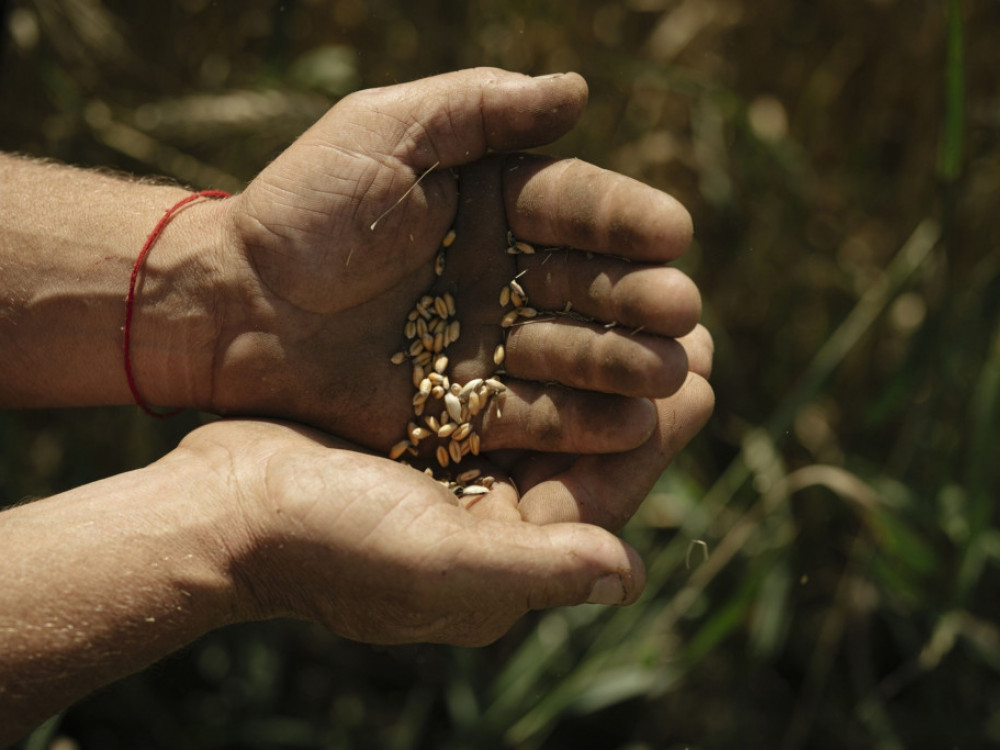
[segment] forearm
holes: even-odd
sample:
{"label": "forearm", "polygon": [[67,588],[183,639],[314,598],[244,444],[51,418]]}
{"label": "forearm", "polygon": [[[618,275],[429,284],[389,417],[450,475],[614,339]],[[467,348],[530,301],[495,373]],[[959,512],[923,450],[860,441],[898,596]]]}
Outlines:
{"label": "forearm", "polygon": [[226,505],[204,494],[205,477],[196,475],[190,465],[169,458],[164,462],[0,513],[0,741],[3,748],[63,707],[101,686],[136,671],[235,618],[235,590],[230,570],[234,548],[234,522]]}
{"label": "forearm", "polygon": [[[132,268],[147,236],[168,208],[190,193],[179,187],[143,184],[105,175],[0,154],[0,352],[0,407],[69,406],[125,404],[132,400],[124,372],[122,346],[125,298]],[[219,324],[214,317],[220,281],[216,268],[224,227],[222,202],[200,201],[187,207],[168,225],[147,258],[139,278],[131,337],[134,375],[142,397],[153,404],[197,407],[210,402],[211,364]]]}

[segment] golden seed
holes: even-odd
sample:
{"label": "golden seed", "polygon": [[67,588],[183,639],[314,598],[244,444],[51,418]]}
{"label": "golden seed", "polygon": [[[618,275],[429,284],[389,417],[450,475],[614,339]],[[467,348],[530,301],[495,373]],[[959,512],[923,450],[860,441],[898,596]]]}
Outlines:
{"label": "golden seed", "polygon": [[457,314],[457,309],[455,300],[452,294],[446,291],[444,295],[444,300],[446,304],[448,310],[449,316],[453,317]]}
{"label": "golden seed", "polygon": [[522,307],[518,309],[518,314],[522,317],[529,318],[533,318],[537,316],[538,312],[535,308],[527,307]]}
{"label": "golden seed", "polygon": [[498,393],[505,391],[506,387],[503,383],[498,380],[494,378],[489,378],[484,381],[484,385],[492,391]]}
{"label": "golden seed", "polygon": [[425,394],[425,393],[418,392],[414,394],[412,401],[413,405],[415,406],[423,404],[428,400],[429,392]]}
{"label": "golden seed", "polygon": [[511,294],[511,302],[515,308],[519,308],[523,306],[526,300],[521,296],[516,294]]}
{"label": "golden seed", "polygon": [[452,435],[456,430],[458,426],[455,422],[450,422],[446,424],[440,425],[436,432],[437,436],[440,438],[446,438]]}
{"label": "golden seed", "polygon": [[458,395],[461,401],[468,398],[470,393],[471,393],[481,385],[484,383],[483,379],[479,378],[475,378],[460,388]]}
{"label": "golden seed", "polygon": [[407,339],[411,339],[415,338],[417,331],[417,324],[413,321],[408,321],[404,328],[404,334]]}
{"label": "golden seed", "polygon": [[438,315],[442,318],[446,318],[449,316],[448,312],[448,308],[447,304],[442,297],[436,297],[434,300],[434,308]]}
{"label": "golden seed", "polygon": [[449,422],[449,416],[447,410],[441,412],[439,419],[439,424],[443,426]]}
{"label": "golden seed", "polygon": [[435,359],[433,367],[437,374],[442,374],[446,371],[448,363],[448,356],[442,355]]}
{"label": "golden seed", "polygon": [[471,415],[475,416],[481,411],[481,403],[479,395],[475,390],[469,396],[468,405],[468,409]]}
{"label": "golden seed", "polygon": [[449,391],[444,397],[444,402],[447,412],[453,421],[462,422],[461,412],[462,410],[460,402],[458,398],[454,393]]}
{"label": "golden seed", "polygon": [[444,348],[444,335],[441,331],[434,335],[433,346],[433,351],[436,353],[440,353]]}
{"label": "golden seed", "polygon": [[512,310],[505,314],[501,320],[501,327],[508,328],[512,326],[518,317],[518,310]]}
{"label": "golden seed", "polygon": [[465,483],[470,482],[476,479],[480,476],[481,472],[479,469],[470,469],[458,475],[457,481],[461,483]]}
{"label": "golden seed", "polygon": [[389,452],[389,457],[394,460],[400,457],[410,445],[409,440],[404,440],[393,445]]}
{"label": "golden seed", "polygon": [[419,315],[418,310],[414,309],[410,311],[407,317],[407,322],[415,322]]}
{"label": "golden seed", "polygon": [[441,384],[433,386],[431,392],[431,396],[436,399],[439,400],[443,398],[446,392],[445,388]]}
{"label": "golden seed", "polygon": [[419,305],[422,307],[428,308],[433,305],[434,300],[433,296],[429,294],[425,294],[420,298]]}
{"label": "golden seed", "polygon": [[458,427],[452,434],[452,441],[461,441],[468,437],[472,430],[472,426],[470,422],[465,422]]}
{"label": "golden seed", "polygon": [[521,285],[515,280],[509,281],[509,288],[512,293],[518,295],[526,300],[527,296],[526,293]]}
{"label": "golden seed", "polygon": [[402,351],[398,351],[392,355],[390,360],[392,364],[397,365],[402,364],[407,358],[406,352]]}
{"label": "golden seed", "polygon": [[447,329],[448,323],[445,319],[437,318],[429,328],[430,331],[435,334],[440,333],[444,333]]}
{"label": "golden seed", "polygon": [[450,229],[446,234],[443,239],[441,243],[443,247],[447,248],[451,246],[455,240],[457,235],[455,229]]}
{"label": "golden seed", "polygon": [[459,383],[455,383],[450,386],[450,392],[457,396],[461,393],[461,387]]}
{"label": "golden seed", "polygon": [[519,254],[519,252],[516,247],[512,246],[510,246],[506,248],[506,254],[513,255]]}
{"label": "golden seed", "polygon": [[450,390],[450,383],[448,378],[445,374],[442,381],[442,385],[446,391]]}
{"label": "golden seed", "polygon": [[501,364],[502,364],[505,358],[505,349],[503,344],[499,344],[496,348],[494,352],[493,359],[494,363],[499,366]]}
{"label": "golden seed", "polygon": [[421,382],[425,376],[424,368],[422,366],[415,364],[413,368],[412,376],[412,380],[414,387],[419,388]]}
{"label": "golden seed", "polygon": [[427,308],[425,305],[419,305],[415,308],[420,318],[422,318],[426,320],[430,320],[433,316],[431,312]]}
{"label": "golden seed", "polygon": [[425,368],[430,364],[432,355],[431,352],[423,351],[414,358],[414,363],[421,366]]}
{"label": "golden seed", "polygon": [[444,274],[445,268],[445,252],[439,251],[435,259],[435,265],[434,267],[435,275],[440,276]]}
{"label": "golden seed", "polygon": [[430,379],[433,385],[437,386],[442,385],[443,381],[445,377],[442,373],[437,371],[434,371],[427,374],[428,379]]}
{"label": "golden seed", "polygon": [[425,423],[429,430],[430,430],[436,434],[439,427],[439,424],[436,418],[432,415],[428,415],[425,419]]}
{"label": "golden seed", "polygon": [[427,323],[423,318],[419,318],[416,322],[415,327],[417,336],[421,337],[425,336],[428,332],[428,327]]}
{"label": "golden seed", "polygon": [[461,328],[459,320],[454,320],[449,324],[448,333],[448,337],[452,342],[457,341],[460,335],[460,330]]}
{"label": "golden seed", "polygon": [[419,339],[415,339],[411,344],[408,350],[409,356],[416,356],[423,352],[424,348],[422,343]]}
{"label": "golden seed", "polygon": [[438,446],[436,453],[436,458],[439,464],[443,467],[447,467],[449,460],[449,451],[443,446]]}
{"label": "golden seed", "polygon": [[413,409],[414,415],[418,417],[422,415],[424,411],[425,407],[425,402],[422,402],[415,404]]}
{"label": "golden seed", "polygon": [[509,287],[504,286],[501,290],[499,298],[499,302],[501,307],[506,307],[510,301],[511,295]]}
{"label": "golden seed", "polygon": [[434,342],[434,336],[428,332],[423,335],[420,339],[424,349],[431,351],[433,350]]}
{"label": "golden seed", "polygon": [[535,254],[535,248],[531,245],[527,243],[522,241],[517,241],[514,246],[517,251],[522,254]]}
{"label": "golden seed", "polygon": [[[468,455],[471,451],[471,446],[468,440],[458,443],[460,451],[460,456]],[[452,445],[457,444],[453,442]]]}
{"label": "golden seed", "polygon": [[491,491],[489,489],[483,486],[479,485],[470,485],[462,489],[463,495],[480,495],[489,493]]}
{"label": "golden seed", "polygon": [[421,381],[419,385],[419,393],[426,398],[430,393],[433,386],[429,378],[424,377]]}
{"label": "golden seed", "polygon": [[466,422],[470,419],[471,415],[468,409],[468,407],[463,405],[461,409],[460,416],[461,417],[460,422]]}
{"label": "golden seed", "polygon": [[455,464],[460,463],[462,458],[461,445],[453,440],[448,446],[448,453],[451,459]]}
{"label": "golden seed", "polygon": [[426,429],[412,422],[408,426],[408,433],[411,443],[415,445],[419,443],[423,439],[430,436],[431,433]]}

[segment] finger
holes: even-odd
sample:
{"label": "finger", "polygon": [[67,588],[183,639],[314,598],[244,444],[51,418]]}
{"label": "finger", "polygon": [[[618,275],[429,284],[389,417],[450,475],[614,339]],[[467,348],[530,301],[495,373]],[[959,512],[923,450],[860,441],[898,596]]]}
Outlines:
{"label": "finger", "polygon": [[652,437],[642,446],[626,453],[601,456],[581,456],[570,469],[529,487],[520,477],[515,477],[519,485],[526,488],[521,501],[522,517],[531,522],[541,524],[569,521],[581,521],[612,529],[620,528],[633,514],[671,460],[706,423],[714,406],[714,395],[708,383],[700,376],[692,373],[676,396],[658,402],[659,423]]}
{"label": "finger", "polygon": [[436,165],[445,169],[474,161],[490,151],[504,151],[528,148],[552,142],[570,130],[581,116],[587,102],[587,85],[579,75],[570,73],[535,78],[492,68],[479,68],[449,73],[417,81],[358,92],[347,97],[336,107],[341,113],[357,111],[356,121],[360,126],[358,136],[370,150],[372,133],[377,133],[385,142],[385,151],[417,170]]}
{"label": "finger", "polygon": [[671,267],[630,264],[614,258],[598,256],[587,257],[583,252],[561,251],[518,257],[519,274],[517,281],[525,291],[529,306],[541,310],[563,311],[569,302],[571,311],[604,323],[616,323],[625,327],[673,337],[685,335],[693,329],[701,316],[701,300],[699,291],[693,281],[681,271]]}
{"label": "finger", "polygon": [[623,329],[607,329],[602,326],[561,317],[548,320],[537,320],[512,328],[507,338],[506,349],[507,370],[512,376],[528,380],[552,380],[577,389],[651,398],[669,396],[681,386],[688,372],[688,361],[685,348],[674,339],[629,332]]}
{"label": "finger", "polygon": [[710,332],[703,326],[699,325],[692,332],[676,341],[683,346],[687,355],[690,370],[706,379],[710,378],[714,353],[714,344]]}
{"label": "finger", "polygon": [[508,380],[506,392],[484,410],[480,427],[482,451],[517,449],[566,453],[610,453],[630,450],[645,443],[656,427],[657,415],[653,402],[644,398],[629,398],[613,394],[588,392],[518,380]]}
{"label": "finger", "polygon": [[689,246],[693,231],[690,216],[680,203],[670,196],[632,179],[577,160],[566,159],[558,160],[521,154],[509,158],[504,173],[504,192],[509,223],[514,234],[527,242],[545,246],[565,246],[594,252],[619,255],[634,260],[650,262],[668,262],[680,256]]}

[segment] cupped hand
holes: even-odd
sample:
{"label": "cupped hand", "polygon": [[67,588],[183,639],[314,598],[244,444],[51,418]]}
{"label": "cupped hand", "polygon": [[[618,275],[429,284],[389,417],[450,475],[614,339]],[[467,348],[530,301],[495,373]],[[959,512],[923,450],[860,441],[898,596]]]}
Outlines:
{"label": "cupped hand", "polygon": [[[692,236],[689,216],[673,198],[634,181],[575,160],[554,160],[508,152],[551,142],[571,128],[581,114],[588,94],[583,80],[573,74],[535,79],[495,70],[473,70],[351,95],[339,103],[235,198],[225,202],[241,282],[222,304],[226,320],[216,357],[211,408],[216,411],[290,418],[320,427],[382,452],[406,436],[406,425],[413,420],[413,361],[394,366],[389,358],[413,343],[403,335],[407,317],[424,294],[452,296],[462,335],[444,351],[452,383],[494,374],[497,345],[506,344],[502,378],[508,388],[502,410],[488,410],[488,425],[479,424],[483,450],[522,449],[591,454],[637,449],[657,438],[661,414],[651,400],[672,396],[689,378],[688,351],[677,339],[693,331],[700,313],[699,293],[687,277],[665,264],[682,254]],[[516,278],[537,315],[501,329],[500,291]],[[508,254],[512,242],[528,243],[535,254]],[[442,252],[444,237],[454,228],[455,241]]]}
{"label": "cupped hand", "polygon": [[[644,569],[635,551],[606,531],[589,524],[536,525],[522,520],[493,520],[476,508],[461,508],[452,492],[420,471],[353,449],[341,440],[299,426],[251,420],[219,421],[195,430],[164,461],[195,462],[206,467],[199,493],[230,508],[238,504],[240,522],[225,530],[235,580],[240,582],[236,618],[249,619],[290,616],[318,621],[342,636],[371,643],[438,642],[478,646],[495,640],[528,610],[583,603],[629,604],[639,596],[644,584]],[[491,494],[513,498],[516,490],[500,476]]]}

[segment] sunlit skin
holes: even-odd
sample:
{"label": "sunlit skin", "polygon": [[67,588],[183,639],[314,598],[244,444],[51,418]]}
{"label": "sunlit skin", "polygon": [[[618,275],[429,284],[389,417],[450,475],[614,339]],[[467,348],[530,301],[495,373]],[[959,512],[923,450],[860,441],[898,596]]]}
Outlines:
{"label": "sunlit skin", "polygon": [[[689,279],[663,264],[681,254],[690,239],[690,220],[667,195],[577,161],[487,153],[545,144],[570,128],[582,112],[587,89],[576,75],[539,80],[481,69],[347,97],[235,199],[196,203],[176,216],[151,254],[139,292],[134,361],[139,386],[150,402],[291,419],[338,433],[339,437],[287,422],[235,418],[207,424],[153,465],[0,513],[0,547],[9,563],[0,567],[0,744],[13,740],[56,710],[101,685],[142,668],[212,629],[232,622],[286,616],[318,621],[344,637],[379,643],[426,641],[472,645],[492,642],[530,609],[583,603],[630,604],[642,591],[645,576],[638,555],[612,533],[629,518],[668,463],[709,418],[712,339],[697,323],[700,301]],[[0,403],[9,407],[126,403],[130,396],[121,370],[120,325],[123,285],[145,231],[186,192],[0,158],[0,177],[19,187],[0,198],[0,345],[15,355],[0,363]],[[484,454],[475,461],[498,479],[491,493],[461,500],[431,477],[383,456],[410,419],[412,383],[408,366],[391,364],[408,310],[430,287],[454,292],[463,328],[449,368],[458,381],[493,372],[501,286],[522,271],[519,279],[534,306],[546,313],[567,304],[593,322],[553,314],[510,331],[503,415],[482,426]],[[508,228],[525,241],[557,251],[515,257],[504,253]],[[453,225],[457,233],[443,277],[432,266],[442,237]]]}

